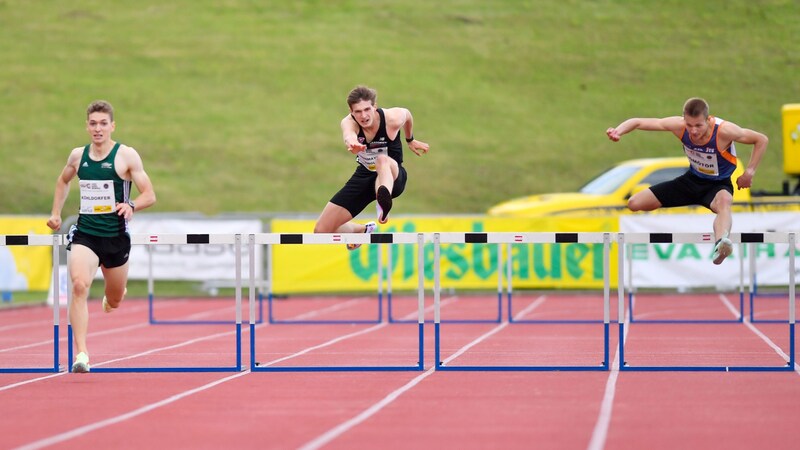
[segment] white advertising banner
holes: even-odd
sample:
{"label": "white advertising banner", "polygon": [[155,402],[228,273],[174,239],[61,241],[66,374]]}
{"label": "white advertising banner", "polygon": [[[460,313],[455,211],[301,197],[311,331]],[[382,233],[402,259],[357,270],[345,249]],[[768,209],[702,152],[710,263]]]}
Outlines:
{"label": "white advertising banner", "polygon": [[[705,244],[684,243],[632,244],[628,246],[632,262],[633,287],[678,288],[706,287],[731,288],[739,286],[740,274],[740,258],[744,257],[744,278],[746,286],[749,278],[748,248],[752,245],[756,258],[756,283],[762,286],[788,286],[788,263],[789,245],[764,243],[746,244],[743,252],[738,244],[734,244],[734,253],[719,265],[713,265],[712,258],[714,243]],[[622,215],[620,221],[620,232],[655,233],[712,233],[714,214],[651,214],[647,215]],[[737,233],[778,231],[783,232],[800,232],[800,214],[783,212],[779,213],[734,213],[732,231]],[[626,278],[631,273],[626,269]]]}
{"label": "white advertising banner", "polygon": [[[148,250],[152,255],[152,272],[154,280],[195,280],[202,281],[235,279],[235,250],[233,244],[191,244],[187,245],[133,245],[130,254],[129,279],[148,279],[149,269],[149,261]],[[131,234],[242,234],[242,277],[245,282],[249,276],[247,234],[263,232],[260,220],[220,220],[151,218],[140,216],[129,222]],[[256,280],[263,280],[263,246],[256,246]]]}

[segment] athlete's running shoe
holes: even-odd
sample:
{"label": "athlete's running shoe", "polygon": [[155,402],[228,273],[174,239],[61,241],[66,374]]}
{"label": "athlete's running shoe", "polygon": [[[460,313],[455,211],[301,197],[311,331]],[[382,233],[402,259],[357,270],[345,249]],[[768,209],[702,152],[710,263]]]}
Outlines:
{"label": "athlete's running shoe", "polygon": [[[365,233],[369,234],[373,233],[377,226],[375,222],[368,222],[365,226]],[[360,247],[363,244],[347,244],[347,249],[352,251]]]}
{"label": "athlete's running shoe", "polygon": [[[112,312],[118,308],[119,307],[112,307],[108,302],[106,296],[104,296],[102,302],[102,307],[105,313],[109,313]],[[127,293],[127,288],[126,287],[124,291],[123,298]]]}
{"label": "athlete's running shoe", "polygon": [[81,352],[76,355],[74,363],[71,370],[74,373],[86,373],[90,372],[90,367],[88,355],[83,352]]}
{"label": "athlete's running shoe", "polygon": [[732,248],[733,248],[731,240],[727,238],[722,238],[717,240],[715,246],[713,256],[713,263],[717,265],[721,264],[725,258],[729,256],[732,252]]}
{"label": "athlete's running shoe", "polygon": [[388,214],[392,207],[392,198],[391,194],[388,189],[384,186],[380,186],[377,191],[376,195],[377,203],[377,217],[379,223],[384,224],[388,221]]}

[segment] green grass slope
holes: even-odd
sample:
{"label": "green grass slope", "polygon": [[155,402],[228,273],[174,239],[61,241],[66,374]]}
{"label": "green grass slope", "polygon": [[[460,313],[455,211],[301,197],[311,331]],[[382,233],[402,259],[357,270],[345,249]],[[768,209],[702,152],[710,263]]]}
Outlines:
{"label": "green grass slope", "polygon": [[[777,190],[782,179],[781,105],[800,102],[800,10],[794,0],[736,0],[699,3],[687,0],[402,1],[310,0],[303,1],[193,0],[114,2],[89,0],[59,1],[0,0],[0,214],[49,213],[55,179],[72,148],[89,142],[84,126],[86,104],[99,97],[111,101],[117,109],[115,139],[138,149],[160,197],[153,211],[248,212],[318,212],[354,169],[353,157],[343,149],[338,123],[347,112],[346,93],[358,83],[378,88],[380,106],[407,106],[415,116],[415,136],[431,144],[431,154],[420,159],[406,150],[409,185],[396,210],[401,213],[480,213],[496,202],[531,193],[572,190],[613,162],[634,157],[680,155],[678,141],[665,133],[634,133],[615,145],[606,139],[604,130],[631,116],[657,117],[678,114],[685,98],[701,95],[710,102],[713,114],[768,134],[772,142],[755,180],[755,188]],[[74,185],[63,216],[77,211],[77,189]],[[751,148],[742,146],[739,154],[748,160]]]}

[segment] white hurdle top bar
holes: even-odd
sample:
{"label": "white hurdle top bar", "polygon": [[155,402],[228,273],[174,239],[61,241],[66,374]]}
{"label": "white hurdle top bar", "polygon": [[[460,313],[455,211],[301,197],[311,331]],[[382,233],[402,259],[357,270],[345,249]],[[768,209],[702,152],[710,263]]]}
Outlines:
{"label": "white hurdle top bar", "polygon": [[[617,242],[621,236],[625,243],[714,243],[714,236],[710,233],[580,232],[426,232],[422,233],[298,233],[255,233],[255,244],[418,244],[417,236],[423,234],[426,242],[433,242],[433,235],[438,234],[442,243],[603,243],[606,235]],[[131,241],[133,245],[190,244],[235,244],[236,234],[131,234]],[[59,235],[58,241],[54,243],[54,234],[31,234],[29,235],[0,235],[0,246],[42,246],[63,245],[67,243],[65,235]],[[753,232],[731,233],[729,237],[733,243],[789,243],[789,236],[800,233],[800,229],[796,232]]]}
{"label": "white hurdle top bar", "polygon": [[33,234],[29,235],[0,235],[0,246],[44,246],[63,245],[64,242],[63,235],[56,235],[58,240],[54,240],[54,235],[50,234]]}

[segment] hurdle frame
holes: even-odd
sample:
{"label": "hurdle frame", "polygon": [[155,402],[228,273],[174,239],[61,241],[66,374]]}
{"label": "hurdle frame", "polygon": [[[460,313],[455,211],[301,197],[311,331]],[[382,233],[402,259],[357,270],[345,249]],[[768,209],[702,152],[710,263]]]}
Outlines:
{"label": "hurdle frame", "polygon": [[749,305],[749,321],[754,324],[782,323],[786,321],[779,319],[760,319],[755,316],[756,310],[756,297],[776,297],[784,295],[782,294],[773,293],[763,294],[759,294],[758,291],[755,243],[750,243],[749,246],[748,256],[749,270],[749,284],[750,288],[748,293],[749,295],[748,301]]}
{"label": "hurdle frame", "polygon": [[[626,262],[625,266],[628,270],[627,283],[628,319],[630,323],[673,324],[711,324],[734,323],[743,323],[745,315],[744,306],[745,302],[744,283],[744,258],[739,256],[739,302],[738,317],[730,319],[636,319],[634,312],[636,289],[633,285],[633,264],[632,253],[629,246],[634,243],[639,244],[646,244],[669,243],[664,241],[669,233],[649,233],[652,240],[649,242],[642,242],[626,243]],[[690,242],[693,243],[714,243],[713,235],[709,233],[700,233],[698,242]],[[744,255],[744,244],[739,242],[739,254]],[[637,233],[626,233],[629,235]],[[621,265],[620,270],[624,270]]]}
{"label": "hurdle frame", "polygon": [[[425,236],[421,233],[371,233],[301,234],[260,233],[247,236],[251,257],[250,264],[254,265],[253,258],[255,245],[267,245],[286,244],[290,245],[317,244],[341,245],[346,244],[418,244],[418,254],[418,360],[416,365],[402,366],[275,366],[274,362],[269,364],[262,364],[256,360],[256,325],[253,320],[255,307],[254,288],[255,281],[251,270],[249,303],[250,313],[250,372],[354,372],[377,371],[424,371],[424,298],[425,294],[424,281],[424,250]],[[381,278],[380,251],[378,251],[378,285],[381,290]],[[340,322],[317,321],[313,324],[327,324]],[[281,323],[298,323],[300,322],[285,321]]]}
{"label": "hurdle frame", "polygon": [[[100,373],[160,372],[242,372],[242,356],[241,339],[242,317],[242,272],[241,268],[242,250],[241,234],[131,234],[131,245],[164,245],[168,244],[179,245],[234,244],[235,254],[235,277],[236,281],[235,294],[236,313],[235,330],[235,366],[207,366],[193,367],[189,366],[161,367],[92,367],[90,371]],[[68,346],[68,364],[73,360],[73,338],[72,327],[68,317]],[[70,305],[72,300],[70,296]]]}
{"label": "hurdle frame", "polygon": [[[442,319],[442,323],[474,324],[491,323],[501,323],[503,315],[503,274],[501,269],[502,265],[502,251],[501,244],[497,243],[497,261],[498,273],[497,296],[497,317],[484,319]],[[392,293],[391,284],[389,279],[387,298],[387,314],[389,323],[414,323],[414,320],[408,320],[394,319],[392,311]],[[474,233],[466,233],[466,239],[470,239]],[[390,264],[389,271],[391,275],[391,265]],[[391,264],[391,253],[389,259]],[[391,245],[387,247],[391,250]]]}
{"label": "hurdle frame", "polygon": [[31,234],[27,235],[0,235],[0,246],[47,246],[52,247],[52,288],[53,303],[52,307],[53,311],[53,367],[14,367],[0,368],[0,373],[57,373],[60,371],[59,360],[59,337],[60,307],[60,282],[59,278],[60,264],[60,260],[59,250],[63,240],[62,235],[58,234],[48,235],[40,235]]}
{"label": "hurdle frame", "polygon": [[[619,371],[705,371],[768,372],[795,371],[795,325],[796,321],[795,300],[796,293],[795,266],[795,252],[791,251],[789,255],[789,310],[787,322],[789,326],[789,360],[785,365],[779,366],[670,366],[632,366],[626,361],[624,349],[625,343],[625,323],[621,322],[619,326]],[[643,243],[652,242],[672,242],[687,243],[708,242],[708,233],[618,233],[618,243],[620,251],[626,248],[626,243],[631,242]],[[757,232],[755,233],[732,233],[729,237],[733,243],[741,244],[770,242],[777,243],[789,243],[793,249],[797,238],[793,232]],[[618,304],[620,318],[625,313],[625,303],[621,295]],[[624,286],[624,270],[619,270],[619,286]]]}
{"label": "hurdle frame", "polygon": [[[148,276],[147,280],[148,298],[148,320],[151,325],[204,325],[227,324],[235,324],[235,321],[227,320],[163,320],[155,318],[155,287],[153,271],[153,254],[150,245],[146,246],[148,258]],[[263,295],[260,294],[259,301],[258,318],[256,323],[263,323]],[[269,285],[269,279],[264,281]]]}
{"label": "hurdle frame", "polygon": [[[507,319],[509,323],[514,324],[595,324],[604,323],[604,319],[561,319],[557,320],[549,319],[515,319],[513,315],[513,273],[512,246],[522,242],[507,243],[508,249],[506,267],[507,272],[505,289],[507,298]],[[610,323],[618,323],[618,320],[610,320]],[[562,239],[562,238],[556,235],[556,239]],[[569,234],[567,233],[559,233],[562,234]]]}
{"label": "hurdle frame", "polygon": [[[382,262],[381,246],[377,246],[378,287],[377,298],[377,319],[357,319],[349,320],[345,319],[325,320],[285,320],[275,319],[273,306],[274,300],[274,296],[272,290],[272,283],[269,283],[267,300],[268,308],[268,319],[269,323],[278,325],[285,324],[304,324],[308,325],[331,324],[381,324],[383,319]],[[277,244],[290,244],[297,243],[298,236],[302,239],[303,234],[286,234],[279,234],[281,240],[286,240]],[[272,244],[266,244],[266,249],[268,257],[268,279],[273,280],[272,271],[273,266],[272,249]],[[337,234],[334,236],[344,236],[347,234]],[[391,268],[387,276],[391,278]],[[347,239],[343,238],[335,237],[334,239]],[[345,241],[335,241],[333,242],[340,243]],[[391,266],[391,259],[388,264]]]}
{"label": "hurdle frame", "polygon": [[[435,351],[435,370],[440,371],[610,371],[609,359],[610,349],[609,339],[610,331],[610,258],[611,233],[603,232],[587,233],[543,232],[507,233],[434,233],[434,329]],[[603,271],[604,275],[603,288],[603,359],[599,365],[584,366],[546,365],[541,366],[531,365],[512,366],[508,365],[467,365],[461,366],[445,365],[441,357],[441,325],[440,286],[440,247],[442,243],[555,243],[561,244],[574,243],[603,243]],[[498,266],[498,272],[503,269]]]}

